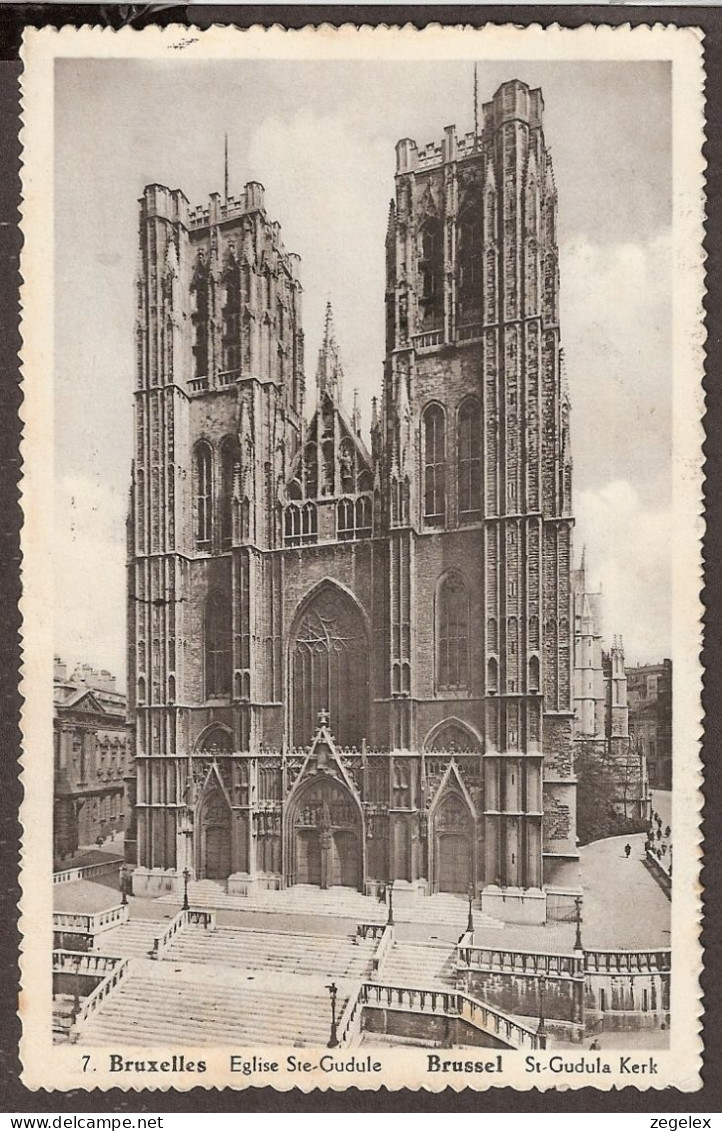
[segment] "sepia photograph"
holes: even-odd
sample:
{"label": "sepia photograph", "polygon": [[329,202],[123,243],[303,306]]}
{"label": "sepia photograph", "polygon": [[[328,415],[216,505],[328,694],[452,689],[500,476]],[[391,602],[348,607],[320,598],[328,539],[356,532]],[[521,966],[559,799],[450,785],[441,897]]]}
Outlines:
{"label": "sepia photograph", "polygon": [[[469,1086],[699,1086],[698,977],[699,507],[701,475],[701,299],[702,133],[700,44],[692,29],[609,29],[593,43],[581,33],[486,29],[316,34],[173,30],[112,35],[87,28],[67,38],[36,32],[26,45],[26,267],[26,320],[28,414],[38,471],[27,491],[47,490],[34,546],[46,545],[37,597],[39,646],[26,719],[26,969],[43,971],[28,1003],[23,1061],[30,1086],[142,1087],[164,1052],[157,1086],[416,1087]],[[34,201],[53,186],[37,224]],[[33,355],[44,325],[53,342]]]}

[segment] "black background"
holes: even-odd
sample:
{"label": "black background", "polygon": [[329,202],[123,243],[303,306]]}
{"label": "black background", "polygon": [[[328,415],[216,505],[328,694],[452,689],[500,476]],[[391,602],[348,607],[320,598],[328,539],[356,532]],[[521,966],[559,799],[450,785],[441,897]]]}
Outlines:
{"label": "black background", "polygon": [[[132,5],[4,4],[0,1],[0,525],[0,1112],[88,1113],[257,1112],[557,1112],[638,1111],[642,1128],[651,1122],[643,1113],[689,1115],[722,1111],[721,983],[720,812],[720,634],[719,587],[722,553],[720,518],[720,376],[722,368],[720,304],[722,129],[722,8],[717,6],[453,5],[444,6],[360,5]],[[557,1092],[520,1092],[498,1088],[437,1094],[407,1091],[279,1092],[272,1089],[167,1091],[29,1091],[20,1083],[18,997],[19,806],[21,801],[18,673],[22,655],[22,622],[18,610],[21,582],[19,482],[22,474],[19,450],[22,385],[19,373],[19,256],[22,240],[19,228],[19,49],[23,27],[99,25],[112,27],[178,24],[201,27],[213,24],[300,26],[351,23],[469,24],[502,23],[577,26],[585,24],[666,24],[699,26],[704,32],[707,185],[706,264],[706,484],[704,701],[705,859],[702,879],[705,890],[704,1052],[703,1089],[692,1094],[669,1089]]]}

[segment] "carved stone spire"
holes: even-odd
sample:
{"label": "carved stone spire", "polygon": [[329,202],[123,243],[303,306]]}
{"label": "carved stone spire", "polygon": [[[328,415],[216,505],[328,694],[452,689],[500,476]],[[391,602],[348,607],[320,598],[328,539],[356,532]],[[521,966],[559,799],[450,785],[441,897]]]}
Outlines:
{"label": "carved stone spire", "polygon": [[316,376],[319,400],[322,401],[325,394],[329,396],[334,403],[340,403],[342,393],[343,373],[338,346],[336,342],[331,303],[327,302],[324,339],[319,355]]}

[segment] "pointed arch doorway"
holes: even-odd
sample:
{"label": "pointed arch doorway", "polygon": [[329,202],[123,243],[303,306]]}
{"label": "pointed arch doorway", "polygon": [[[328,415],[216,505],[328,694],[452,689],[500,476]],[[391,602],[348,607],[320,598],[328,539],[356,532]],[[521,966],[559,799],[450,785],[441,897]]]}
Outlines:
{"label": "pointed arch doorway", "polygon": [[304,784],[293,803],[289,816],[290,849],[287,872],[287,884],[306,884],[325,888],[340,886],[362,889],[363,847],[361,816],[357,805],[344,783],[329,777],[322,777]]}
{"label": "pointed arch doorway", "polygon": [[205,795],[200,806],[198,822],[199,834],[197,872],[200,879],[225,880],[232,872],[231,835],[231,812],[227,799],[219,788],[215,786],[210,788]]}

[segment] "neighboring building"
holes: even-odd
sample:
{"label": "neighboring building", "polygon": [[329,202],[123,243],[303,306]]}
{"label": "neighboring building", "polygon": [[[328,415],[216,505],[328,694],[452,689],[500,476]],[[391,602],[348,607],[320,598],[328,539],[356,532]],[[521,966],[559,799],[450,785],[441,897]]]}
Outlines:
{"label": "neighboring building", "polygon": [[116,679],[106,671],[97,671],[87,664],[77,668],[69,678],[66,665],[56,655],[54,665],[54,859],[59,862],[76,852],[79,847],[92,846],[124,829],[127,810],[125,799],[126,778],[130,769],[131,731],[126,719],[126,697],[116,689]]}
{"label": "neighboring building", "polygon": [[672,660],[664,659],[661,664],[639,666],[628,669],[629,725],[634,743],[646,759],[649,771],[650,787],[669,791],[672,787]]}
{"label": "neighboring building", "polygon": [[[636,744],[630,740],[629,715],[627,701],[627,678],[621,637],[615,637],[608,653],[602,647],[602,590],[592,591],[588,583],[584,552],[580,567],[572,571],[572,583],[574,618],[574,652],[575,762],[579,784],[579,813],[594,812],[594,832],[599,833],[600,780],[608,782],[610,804],[608,836],[616,831],[615,814],[628,820],[643,821],[649,816],[649,788],[645,758]],[[587,840],[583,818],[579,830],[582,841]],[[585,789],[592,790],[595,795],[586,799],[584,795]]]}
{"label": "neighboring building", "polygon": [[541,91],[506,82],[483,110],[483,133],[458,138],[450,126],[440,144],[397,143],[396,191],[386,238],[386,357],[380,406],[374,402],[369,446],[344,406],[342,371],[330,311],[318,364],[316,410],[306,423],[299,259],[281,245],[280,226],[265,213],[262,185],[250,182],[239,199],[211,195],[209,207],[191,210],[182,191],[148,185],[141,200],[137,324],[136,439],[129,535],[129,703],[137,722],[137,891],[157,892],[169,870],[220,879],[233,890],[301,883],[349,885],[373,893],[392,880],[400,892],[483,890],[502,917],[545,917],[544,884],[578,884],[572,743],[571,470],[568,399],[561,374],[558,305],[557,194],[543,132]]}

